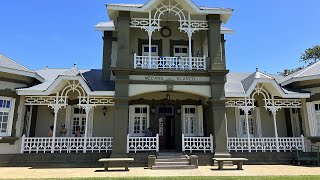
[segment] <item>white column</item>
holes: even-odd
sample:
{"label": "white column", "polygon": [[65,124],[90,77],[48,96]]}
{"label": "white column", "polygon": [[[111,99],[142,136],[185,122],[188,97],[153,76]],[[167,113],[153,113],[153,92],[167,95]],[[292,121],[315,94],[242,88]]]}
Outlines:
{"label": "white column", "polygon": [[151,17],[151,12],[149,12],[149,25],[148,29],[149,43],[149,57],[148,64],[149,62],[148,66],[150,70],[152,66],[151,65],[151,61],[152,51],[151,53],[152,47],[152,26],[151,22],[152,24]]}
{"label": "white column", "polygon": [[59,109],[60,109],[59,105],[55,105],[53,109],[54,109],[54,123],[52,139],[52,144],[51,153],[54,153],[55,144],[56,132],[57,117]]}
{"label": "white column", "polygon": [[245,96],[245,111],[244,109],[246,120],[246,130],[247,134],[248,148],[249,152],[251,152],[250,136],[249,131],[249,124],[248,115],[250,108],[247,107],[247,99]]}
{"label": "white column", "polygon": [[191,22],[191,16],[189,12],[188,15],[188,30],[189,46],[189,69],[192,70],[192,37]]}
{"label": "white column", "polygon": [[88,125],[89,117],[91,109],[93,106],[89,104],[90,97],[88,95],[87,99],[87,103],[84,107],[84,108],[86,112],[86,121],[85,126],[84,141],[84,145],[83,152],[86,153],[87,144],[88,132]]}
{"label": "white column", "polygon": [[272,109],[271,111],[273,115],[274,128],[275,136],[276,140],[277,152],[279,152],[279,144],[278,135],[277,128],[276,115],[277,111],[274,105],[274,98],[272,95]]}

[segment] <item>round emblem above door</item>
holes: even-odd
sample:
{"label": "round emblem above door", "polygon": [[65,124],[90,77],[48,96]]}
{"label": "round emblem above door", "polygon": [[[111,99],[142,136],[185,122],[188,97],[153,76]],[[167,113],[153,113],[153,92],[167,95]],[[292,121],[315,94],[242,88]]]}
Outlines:
{"label": "round emblem above door", "polygon": [[171,36],[172,31],[171,30],[169,26],[163,26],[165,27],[161,28],[160,32],[162,36],[166,38]]}

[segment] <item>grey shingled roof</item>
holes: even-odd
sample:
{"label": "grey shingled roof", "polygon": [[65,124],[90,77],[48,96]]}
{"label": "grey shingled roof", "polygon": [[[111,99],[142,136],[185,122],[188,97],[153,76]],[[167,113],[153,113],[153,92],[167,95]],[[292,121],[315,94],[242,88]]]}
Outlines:
{"label": "grey shingled roof", "polygon": [[302,80],[302,78],[308,78],[312,79],[313,76],[319,76],[320,74],[320,61],[314,64],[309,66],[294,73],[285,77],[281,82],[281,84],[285,84],[286,85],[290,81],[294,82]]}
{"label": "grey shingled roof", "polygon": [[45,79],[46,80],[42,83],[29,88],[25,88],[20,90],[27,91],[44,91],[49,88],[50,85],[60,76],[82,76],[84,79],[88,84],[92,91],[114,91],[114,82],[112,81],[103,81],[102,78],[102,70],[97,70],[91,69],[93,70],[78,69],[75,67],[73,67],[69,69],[62,69],[46,68],[39,70],[35,71]]}
{"label": "grey shingled roof", "polygon": [[0,67],[16,70],[21,71],[30,72],[32,73],[35,72],[18,63],[6,56],[2,54],[0,54]]}

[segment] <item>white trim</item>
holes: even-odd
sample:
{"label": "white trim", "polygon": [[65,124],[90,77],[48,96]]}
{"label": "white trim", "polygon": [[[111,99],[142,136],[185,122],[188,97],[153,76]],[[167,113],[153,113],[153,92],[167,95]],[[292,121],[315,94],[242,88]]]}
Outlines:
{"label": "white trim", "polygon": [[37,79],[38,80],[41,82],[43,82],[46,80],[40,76],[35,72],[30,72],[18,70],[9,68],[0,67],[0,71],[3,72],[14,74],[18,75],[25,76]]}
{"label": "white trim", "polygon": [[307,76],[301,77],[295,77],[291,78],[288,80],[281,83],[282,86],[286,86],[287,85],[295,82],[304,81],[311,80],[320,79],[320,74],[318,75]]}
{"label": "white trim", "polygon": [[40,90],[33,90],[17,89],[16,91],[18,95],[49,95],[54,93],[56,89],[63,81],[68,80],[78,80],[82,87],[89,96],[113,96],[115,95],[115,91],[91,91],[91,90],[85,80],[80,76],[71,76],[73,77],[67,76],[58,76],[58,78],[51,83],[51,85],[45,90],[44,91]]}

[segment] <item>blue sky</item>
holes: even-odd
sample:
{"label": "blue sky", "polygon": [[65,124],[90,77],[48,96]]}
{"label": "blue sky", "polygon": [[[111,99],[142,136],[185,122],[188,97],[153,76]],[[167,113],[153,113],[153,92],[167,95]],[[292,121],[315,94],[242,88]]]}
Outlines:
{"label": "blue sky", "polygon": [[[0,53],[10,57],[31,69],[40,69],[46,66],[53,68],[70,68],[75,62],[79,68],[101,68],[102,60],[102,33],[94,31],[94,26],[99,22],[108,20],[105,3],[145,3],[146,0],[32,0],[25,1],[19,0],[0,0]],[[234,13],[226,27],[234,29],[236,33],[227,36],[227,66],[231,71],[242,72],[253,72],[257,65],[260,70],[275,73],[285,68],[292,68],[302,65],[299,61],[300,54],[307,48],[320,43],[320,9],[320,0],[219,0],[194,0],[198,5],[202,6],[235,8]]]}

